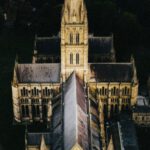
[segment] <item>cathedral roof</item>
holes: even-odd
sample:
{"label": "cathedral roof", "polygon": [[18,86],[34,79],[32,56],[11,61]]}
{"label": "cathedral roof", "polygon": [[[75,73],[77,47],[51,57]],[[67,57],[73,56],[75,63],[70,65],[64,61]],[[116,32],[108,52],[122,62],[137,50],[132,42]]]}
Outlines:
{"label": "cathedral roof", "polygon": [[128,117],[130,116],[121,115],[120,117],[120,121],[112,124],[112,129],[111,127],[113,140],[115,150],[125,149],[126,150],[139,150],[138,144],[136,136],[136,132],[134,124],[130,118]]}
{"label": "cathedral roof", "polygon": [[137,107],[133,108],[133,112],[136,113],[150,113],[150,107],[148,106],[135,106]]}
{"label": "cathedral roof", "polygon": [[45,133],[27,133],[27,139],[28,145],[31,145],[29,146],[34,145],[40,145],[41,143],[41,139],[43,135],[45,142],[46,145],[51,145],[52,143],[52,137],[51,133],[47,133],[49,132]]}
{"label": "cathedral roof", "polygon": [[59,36],[56,36],[52,37],[42,37],[44,38],[40,37],[37,37],[35,41],[35,45],[34,49],[38,51],[38,54],[42,54],[43,55],[47,54],[54,55],[52,54],[56,55],[59,54],[60,56],[60,38]]}
{"label": "cathedral roof", "polygon": [[96,80],[99,82],[131,82],[133,77],[133,68],[131,63],[102,63],[96,64],[92,63],[94,64],[89,64],[89,68],[90,78],[91,82]]}
{"label": "cathedral roof", "polygon": [[56,83],[60,81],[60,64],[18,64],[16,69],[17,73],[17,78],[20,84],[21,83],[47,83],[51,82]]}
{"label": "cathedral roof", "polygon": [[87,110],[85,94],[84,90],[83,85],[75,74],[76,73],[73,73],[68,80],[65,85],[64,94],[64,148],[65,150],[69,150],[77,143],[84,149],[88,149],[88,138],[87,119]]}
{"label": "cathedral roof", "polygon": [[62,107],[62,96],[61,94],[58,98],[53,101],[53,110],[52,115],[53,113],[52,117],[52,121],[53,135],[53,150],[57,150],[61,149],[63,140],[62,137],[63,139],[63,130],[62,132],[63,127],[62,118],[63,118],[62,109],[63,105]]}
{"label": "cathedral roof", "polygon": [[[47,55],[45,54],[52,55],[60,55],[60,50],[61,40],[59,36],[55,36],[53,37],[37,37],[35,41],[35,47],[34,49],[38,51],[38,54],[43,55]],[[113,48],[113,38],[112,36],[104,37],[99,37],[89,36],[89,54],[97,53],[105,55],[110,54]]]}
{"label": "cathedral roof", "polygon": [[105,54],[110,54],[113,48],[113,38],[112,36],[104,37],[99,37],[89,36],[89,55],[91,52],[91,55],[94,51],[94,53]]}
{"label": "cathedral roof", "polygon": [[90,127],[91,131],[90,129],[91,137],[91,145],[92,147],[96,147],[97,149],[97,150],[101,149],[101,145],[100,140],[101,140],[100,133],[98,131],[100,130],[99,125],[100,124],[99,120],[98,105],[97,101],[89,96],[89,102],[90,108],[89,106],[90,110],[89,108],[90,112],[89,110],[90,116]]}

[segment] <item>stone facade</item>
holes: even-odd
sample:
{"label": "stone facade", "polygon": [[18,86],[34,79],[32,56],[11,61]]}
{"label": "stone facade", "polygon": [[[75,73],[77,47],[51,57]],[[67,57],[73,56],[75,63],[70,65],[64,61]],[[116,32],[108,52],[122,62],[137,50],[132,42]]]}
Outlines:
{"label": "stone facade", "polygon": [[132,111],[133,111],[132,116],[132,118],[135,124],[139,126],[150,126],[150,106],[148,100],[147,98],[146,100],[146,98],[142,96],[138,96],[137,99],[137,103],[135,107],[134,107]]}
{"label": "stone facade", "polygon": [[[76,1],[75,5],[76,6],[72,7],[73,3],[72,5],[73,2],[66,1],[63,10],[61,26],[61,73],[63,77],[64,82],[67,77],[74,71],[76,71],[81,78],[84,79],[84,75],[87,75],[88,69],[88,28],[87,13],[84,2],[82,1]],[[77,8],[75,7],[78,6]]]}
{"label": "stone facade", "polygon": [[[47,122],[49,126],[53,125],[53,137],[57,138],[52,142],[60,143],[59,144],[61,150],[60,142],[57,142],[59,134],[61,141],[63,136],[62,134],[62,127],[68,122],[64,119],[68,113],[64,114],[64,116],[60,116],[64,110],[72,112],[72,115],[78,114],[76,110],[81,111],[83,115],[78,115],[79,122],[75,122],[72,126],[75,128],[80,122],[78,137],[79,141],[73,141],[74,145],[71,145],[73,150],[101,149],[105,150],[107,149],[105,127],[105,117],[110,118],[114,114],[118,114],[129,109],[136,104],[138,92],[138,83],[135,63],[133,57],[129,63],[115,63],[115,55],[113,44],[113,37],[93,37],[89,40],[87,13],[85,5],[83,0],[65,0],[65,2],[62,13],[61,29],[61,33],[60,37],[44,38],[36,38],[38,41],[35,45],[41,48],[41,44],[39,42],[45,43],[45,40],[48,40],[48,43],[54,44],[53,50],[56,51],[58,46],[58,42],[60,41],[59,45],[61,58],[60,63],[49,63],[50,54],[46,57],[46,55],[39,54],[38,49],[34,49],[33,60],[31,64],[19,64],[16,59],[14,70],[14,75],[12,83],[12,93],[14,117],[15,123],[20,123]],[[103,53],[102,58],[106,55],[109,62],[88,63],[89,53],[93,47],[92,51],[93,53],[96,48]],[[29,150],[48,150],[46,149],[40,149],[40,143],[32,145],[29,144],[30,139],[28,139],[27,146]],[[74,85],[73,92],[69,92],[69,98],[65,100],[64,91],[68,92],[73,87],[69,87]],[[86,123],[86,128],[89,127],[90,133],[84,132],[81,130]],[[74,112],[68,109],[71,107],[65,106],[67,101],[74,109]],[[75,130],[70,130],[72,133],[66,132],[74,138]],[[52,143],[54,150],[58,148],[54,143]],[[90,140],[90,144],[85,141],[89,138]],[[85,122],[81,121],[84,115]],[[71,84],[67,82],[72,78]],[[45,47],[47,49],[47,41]],[[71,139],[67,138],[63,141]],[[46,65],[45,61],[49,62]],[[79,105],[77,110],[76,105]],[[69,88],[65,89],[67,85]],[[76,93],[78,97],[74,96]],[[86,139],[84,142],[81,140]],[[73,103],[70,103],[72,99]],[[47,50],[50,51],[49,47]]]}

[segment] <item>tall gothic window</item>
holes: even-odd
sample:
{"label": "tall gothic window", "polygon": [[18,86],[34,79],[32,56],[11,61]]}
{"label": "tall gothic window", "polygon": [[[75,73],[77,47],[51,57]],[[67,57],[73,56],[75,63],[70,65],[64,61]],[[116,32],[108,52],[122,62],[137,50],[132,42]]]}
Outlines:
{"label": "tall gothic window", "polygon": [[47,118],[47,105],[46,104],[42,106],[42,111],[43,119]]}
{"label": "tall gothic window", "polygon": [[130,89],[126,87],[122,89],[122,95],[129,95],[130,93]]}
{"label": "tall gothic window", "polygon": [[32,105],[32,114],[33,118],[36,117],[40,117],[40,110],[39,105]]}
{"label": "tall gothic window", "polygon": [[78,32],[76,35],[76,44],[79,44],[80,40],[80,37]]}
{"label": "tall gothic window", "polygon": [[76,56],[76,64],[79,64],[79,53],[77,53]]}
{"label": "tall gothic window", "polygon": [[24,86],[22,90],[21,88],[21,96],[28,96],[28,91]]}
{"label": "tall gothic window", "polygon": [[29,117],[29,109],[28,105],[22,105],[21,107],[22,113],[22,117]]}
{"label": "tall gothic window", "polygon": [[71,52],[70,57],[70,64],[73,64],[73,54]]}
{"label": "tall gothic window", "polygon": [[115,87],[111,89],[111,95],[118,95],[119,91],[119,89],[118,89]]}
{"label": "tall gothic window", "polygon": [[31,91],[32,92],[32,96],[39,96],[39,91],[38,88],[37,90],[35,86]]}
{"label": "tall gothic window", "polygon": [[70,33],[70,37],[69,41],[70,39],[70,44],[73,44],[73,35],[74,34]]}
{"label": "tall gothic window", "polygon": [[51,90],[46,87],[47,88],[43,89],[43,96],[50,96]]}

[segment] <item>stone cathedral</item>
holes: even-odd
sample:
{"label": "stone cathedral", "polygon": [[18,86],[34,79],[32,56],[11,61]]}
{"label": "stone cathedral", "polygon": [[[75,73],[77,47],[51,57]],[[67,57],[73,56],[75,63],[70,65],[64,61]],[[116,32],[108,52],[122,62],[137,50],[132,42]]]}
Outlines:
{"label": "stone cathedral", "polygon": [[61,25],[61,30],[59,35],[51,37],[35,37],[33,58],[32,63],[26,64],[20,64],[16,58],[12,83],[12,97],[13,101],[14,123],[26,125],[25,138],[25,150],[107,150],[105,149],[114,150],[112,138],[107,139],[105,131],[105,120],[109,119],[123,111],[130,110],[131,107],[135,105],[138,92],[138,83],[134,59],[132,56],[130,62],[126,63],[117,63],[115,57],[115,50],[113,44],[113,35],[106,37],[96,37],[88,32],[88,25],[87,12],[84,0],[65,0],[62,12]]}

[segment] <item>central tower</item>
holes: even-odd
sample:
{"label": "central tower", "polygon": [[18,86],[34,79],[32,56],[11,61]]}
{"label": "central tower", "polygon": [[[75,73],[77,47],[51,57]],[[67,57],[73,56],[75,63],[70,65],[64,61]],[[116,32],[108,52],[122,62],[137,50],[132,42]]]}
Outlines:
{"label": "central tower", "polygon": [[77,74],[78,74],[80,78],[84,79],[86,82],[86,77],[88,70],[88,26],[87,13],[85,5],[83,0],[65,0],[65,2],[62,13],[61,30],[61,73],[64,81],[74,70]]}

